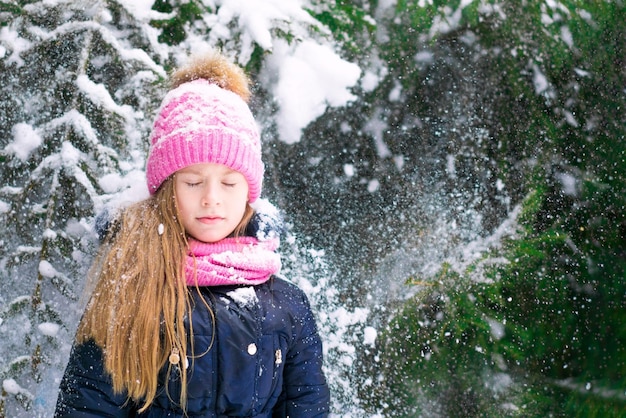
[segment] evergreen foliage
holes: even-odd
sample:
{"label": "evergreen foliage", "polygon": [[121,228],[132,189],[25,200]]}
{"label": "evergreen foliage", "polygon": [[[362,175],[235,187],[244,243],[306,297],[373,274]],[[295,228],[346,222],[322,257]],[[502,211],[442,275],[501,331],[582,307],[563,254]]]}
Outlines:
{"label": "evergreen foliage", "polygon": [[[501,6],[506,18],[497,22],[477,17],[471,7],[466,8],[456,33],[474,32],[488,59],[504,73],[505,93],[498,119],[514,123],[515,129],[502,131],[496,138],[502,143],[497,155],[505,168],[527,163],[522,191],[526,193],[514,230],[502,246],[491,251],[461,271],[446,263],[435,276],[408,280],[420,290],[396,312],[386,331],[377,365],[382,365],[383,390],[391,393],[382,404],[392,416],[514,416],[619,417],[626,408],[624,392],[626,369],[625,299],[626,291],[626,193],[625,92],[626,74],[622,60],[626,53],[626,38],[623,25],[626,9],[621,2],[582,2],[541,3],[529,3]],[[411,13],[414,23],[431,19],[434,10],[418,8]]]}
{"label": "evergreen foliage", "polygon": [[88,220],[103,207],[117,187],[107,182],[140,168],[141,160],[136,152],[143,151],[141,138],[146,128],[143,114],[152,111],[153,86],[165,73],[145,51],[150,49],[148,40],[135,31],[132,37],[119,36],[121,32],[131,33],[130,16],[114,1],[108,10],[96,2],[87,6],[76,3],[53,5],[31,2],[6,9],[2,16],[3,26],[9,25],[21,35],[13,54],[0,61],[1,87],[5,98],[0,104],[0,114],[3,130],[0,146],[2,163],[0,174],[0,221],[3,226],[0,238],[0,280],[3,290],[0,300],[0,320],[3,342],[0,366],[0,380],[5,382],[0,400],[0,416],[17,416],[22,411],[40,411],[50,399],[36,394],[38,385],[56,377],[67,353],[65,341],[71,341],[78,313],[70,308],[79,305],[89,260],[97,244]]}

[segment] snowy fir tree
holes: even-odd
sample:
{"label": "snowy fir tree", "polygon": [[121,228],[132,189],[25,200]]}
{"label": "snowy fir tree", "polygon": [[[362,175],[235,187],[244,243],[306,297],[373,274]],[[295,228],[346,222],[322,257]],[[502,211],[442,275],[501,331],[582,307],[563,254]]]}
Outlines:
{"label": "snowy fir tree", "polygon": [[97,215],[146,196],[144,169],[150,126],[165,90],[168,72],[192,54],[218,48],[245,67],[254,83],[252,109],[262,129],[266,165],[265,196],[282,208],[289,227],[282,248],[285,274],[308,292],[324,338],[325,366],[333,396],[333,417],[619,416],[626,407],[626,209],[626,6],[621,0],[508,2],[495,0],[405,1],[273,0],[60,0],[38,1],[0,0],[0,333],[0,417],[52,417],[58,386],[88,293],[87,273],[99,242],[94,226]]}
{"label": "snowy fir tree", "polygon": [[71,341],[89,259],[97,243],[87,220],[99,211],[140,165],[141,140],[147,126],[143,114],[151,111],[154,82],[166,74],[145,51],[151,51],[150,40],[137,21],[119,5],[107,10],[103,4],[42,3],[12,4],[3,6],[2,49],[2,91],[6,98],[1,104],[2,142],[2,187],[0,193],[2,225],[0,258],[2,291],[0,314],[3,340],[0,372],[3,382],[1,408],[5,416],[28,415],[50,409],[58,367],[67,359],[66,341]]}

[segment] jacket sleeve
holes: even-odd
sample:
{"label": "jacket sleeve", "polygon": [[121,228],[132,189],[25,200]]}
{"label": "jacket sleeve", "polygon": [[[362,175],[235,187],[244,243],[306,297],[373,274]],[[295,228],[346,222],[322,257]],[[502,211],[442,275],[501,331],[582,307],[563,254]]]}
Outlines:
{"label": "jacket sleeve", "polygon": [[294,318],[297,332],[295,342],[287,354],[284,375],[283,393],[279,402],[282,408],[281,416],[304,418],[319,418],[328,416],[330,407],[330,392],[322,369],[323,361],[322,343],[318,333],[317,326],[306,295],[298,289],[299,306],[296,310],[298,317]]}
{"label": "jacket sleeve", "polygon": [[70,417],[74,418],[101,417],[135,417],[135,410],[124,394],[118,394],[114,393],[110,379],[104,370],[102,350],[92,340],[73,347],[70,358],[60,385],[54,417],[59,418]]}

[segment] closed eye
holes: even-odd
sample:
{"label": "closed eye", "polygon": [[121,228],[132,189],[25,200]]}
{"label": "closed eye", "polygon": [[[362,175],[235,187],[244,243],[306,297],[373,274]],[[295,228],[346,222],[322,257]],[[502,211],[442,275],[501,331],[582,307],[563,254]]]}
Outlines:
{"label": "closed eye", "polygon": [[192,187],[197,187],[201,185],[201,182],[186,182],[186,185],[189,187],[194,188]]}

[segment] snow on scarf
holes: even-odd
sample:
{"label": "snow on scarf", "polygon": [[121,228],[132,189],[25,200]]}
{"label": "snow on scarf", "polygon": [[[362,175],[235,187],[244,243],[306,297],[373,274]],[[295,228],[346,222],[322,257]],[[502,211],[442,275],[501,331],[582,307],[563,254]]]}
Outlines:
{"label": "snow on scarf", "polygon": [[198,241],[190,240],[188,254],[185,268],[186,284],[192,286],[215,286],[231,284],[240,284],[255,285],[267,281],[271,276],[279,271],[281,267],[280,255],[275,252],[279,243],[277,238],[261,241],[254,237],[226,238],[216,243],[205,243]]}

